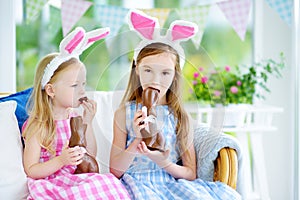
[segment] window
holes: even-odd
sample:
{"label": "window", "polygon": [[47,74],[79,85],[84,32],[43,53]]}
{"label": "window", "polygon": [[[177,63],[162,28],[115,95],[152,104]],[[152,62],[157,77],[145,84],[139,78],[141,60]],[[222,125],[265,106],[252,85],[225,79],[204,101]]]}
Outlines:
{"label": "window", "polygon": [[[192,41],[187,41],[183,45],[186,50],[186,55],[187,63],[184,68],[185,82],[185,99],[189,98],[189,89],[194,70],[199,67],[233,65],[245,63],[251,63],[252,57],[252,15],[249,16],[248,25],[245,40],[242,41],[226,19],[222,12],[216,4],[212,4],[207,18],[201,42],[198,49]],[[26,23],[25,18],[17,24],[17,90],[19,91],[32,86],[36,66],[39,60],[46,54],[57,50],[59,43],[62,38],[62,31],[60,17],[60,10],[57,5],[52,3],[45,6],[36,20]],[[81,56],[82,61],[86,64],[88,75],[87,73],[88,87],[91,90],[107,90],[124,89],[126,85],[131,64],[132,50],[138,38],[129,32],[125,23],[119,28],[119,34],[112,38],[108,38],[105,42],[100,41],[95,44]],[[82,26],[88,30],[101,27],[101,23],[96,15],[99,11],[97,5],[102,4],[121,7],[125,5],[122,1],[108,0],[94,0],[92,5],[78,22],[75,26]],[[152,4],[154,8],[170,8],[170,12],[166,20],[164,27],[168,27],[171,21],[178,19],[182,19],[175,10],[185,8],[196,6],[201,6],[197,1],[191,0],[162,1],[156,0],[147,1],[147,7]],[[27,9],[23,6],[23,12]]]}

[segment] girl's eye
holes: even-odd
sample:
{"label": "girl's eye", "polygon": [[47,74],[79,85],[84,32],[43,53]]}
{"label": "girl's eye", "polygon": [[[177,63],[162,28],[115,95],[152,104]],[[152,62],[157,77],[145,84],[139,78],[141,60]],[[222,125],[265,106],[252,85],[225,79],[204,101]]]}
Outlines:
{"label": "girl's eye", "polygon": [[73,84],[73,85],[70,86],[72,87],[77,87],[78,85],[77,84]]}
{"label": "girl's eye", "polygon": [[145,69],[145,72],[151,72],[151,70],[149,69]]}
{"label": "girl's eye", "polygon": [[167,72],[163,72],[163,75],[169,75],[171,73]]}

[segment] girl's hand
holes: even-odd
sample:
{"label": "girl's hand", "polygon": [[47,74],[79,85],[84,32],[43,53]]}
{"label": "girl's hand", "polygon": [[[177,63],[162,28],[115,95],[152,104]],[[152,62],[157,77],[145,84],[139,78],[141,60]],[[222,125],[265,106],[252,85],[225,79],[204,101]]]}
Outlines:
{"label": "girl's hand", "polygon": [[161,152],[156,150],[152,151],[148,149],[144,141],[140,141],[142,142],[138,145],[138,149],[140,153],[147,156],[148,157],[159,166],[162,168],[166,167],[167,166],[171,163],[168,159],[170,152],[169,150],[164,151],[166,152]]}
{"label": "girl's hand", "polygon": [[69,142],[70,141],[66,142],[63,148],[62,152],[63,153],[59,156],[60,160],[64,166],[67,165],[78,165],[82,162],[82,158],[83,158],[85,152],[83,152],[81,148],[79,146],[73,147],[72,148],[68,147],[69,143]]}
{"label": "girl's hand", "polygon": [[81,105],[82,105],[84,109],[83,116],[83,123],[87,124],[91,123],[96,113],[97,109],[97,103],[93,100],[89,99],[88,101],[83,101]]}
{"label": "girl's hand", "polygon": [[133,120],[133,127],[135,134],[136,132],[136,137],[140,139],[142,138],[141,135],[140,130],[144,128],[145,128],[145,123],[142,123],[146,116],[144,114],[141,110],[138,110],[135,114]]}

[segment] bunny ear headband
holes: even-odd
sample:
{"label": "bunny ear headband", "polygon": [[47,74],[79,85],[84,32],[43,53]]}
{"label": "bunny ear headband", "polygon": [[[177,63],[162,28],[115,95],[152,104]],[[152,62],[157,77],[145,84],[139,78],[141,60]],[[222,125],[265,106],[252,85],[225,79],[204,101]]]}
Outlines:
{"label": "bunny ear headband", "polygon": [[43,90],[45,86],[49,81],[53,75],[56,69],[63,63],[71,59],[71,58],[75,58],[79,59],[79,57],[82,53],[85,50],[92,45],[96,41],[104,38],[109,34],[110,30],[109,28],[102,28],[87,32],[81,27],[77,27],[76,29],[69,34],[61,41],[59,49],[60,49],[59,55],[54,58],[47,66],[44,71],[44,74],[41,82],[42,88]]}
{"label": "bunny ear headband", "polygon": [[191,38],[196,34],[198,30],[198,26],[194,23],[188,21],[180,20],[176,20],[172,22],[165,36],[160,35],[160,29],[158,19],[153,17],[149,16],[142,12],[137,10],[131,10],[128,15],[128,22],[130,29],[136,31],[142,40],[138,45],[134,51],[134,57],[135,63],[138,55],[143,48],[148,45],[154,43],[158,42],[166,44],[170,46],[176,50],[180,58],[180,66],[182,69],[185,61],[185,56],[184,51],[179,42],[185,41]]}

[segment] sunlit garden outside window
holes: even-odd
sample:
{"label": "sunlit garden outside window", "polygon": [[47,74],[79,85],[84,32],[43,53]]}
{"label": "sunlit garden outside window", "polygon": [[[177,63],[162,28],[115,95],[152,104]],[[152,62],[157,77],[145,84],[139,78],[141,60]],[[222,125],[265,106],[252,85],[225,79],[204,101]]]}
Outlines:
{"label": "sunlit garden outside window", "polygon": [[[250,10],[248,21],[248,25],[244,40],[240,38],[226,18],[226,17],[216,4],[206,5],[201,5],[196,1],[190,0],[162,1],[157,0],[152,2],[154,8],[145,8],[146,10],[166,8],[170,10],[169,14],[164,24],[164,28],[168,28],[171,21],[178,19],[184,19],[177,13],[178,9],[206,6],[210,7],[207,15],[205,21],[202,38],[198,45],[191,41],[187,41],[183,45],[186,50],[186,64],[183,70],[185,79],[184,96],[186,100],[191,99],[190,91],[192,87],[193,74],[199,67],[210,68],[226,66],[232,66],[240,64],[251,64],[252,60],[252,15]],[[54,51],[58,51],[58,46],[63,36],[60,7],[58,1],[50,1],[43,8],[36,19],[30,21],[26,20],[26,0],[23,0],[22,20],[18,22],[16,39],[17,43],[17,90],[19,91],[32,86],[35,69],[38,61],[46,54]],[[88,74],[87,77],[87,89],[92,90],[117,90],[125,88],[129,71],[131,65],[132,51],[138,41],[138,37],[130,32],[125,22],[120,27],[116,35],[108,38],[104,41],[99,41],[83,54],[81,58],[86,65]],[[93,4],[78,21],[75,26],[81,26],[88,30],[106,26],[101,23],[100,15],[102,6],[124,8],[125,3],[123,1],[107,0],[92,0]]]}

